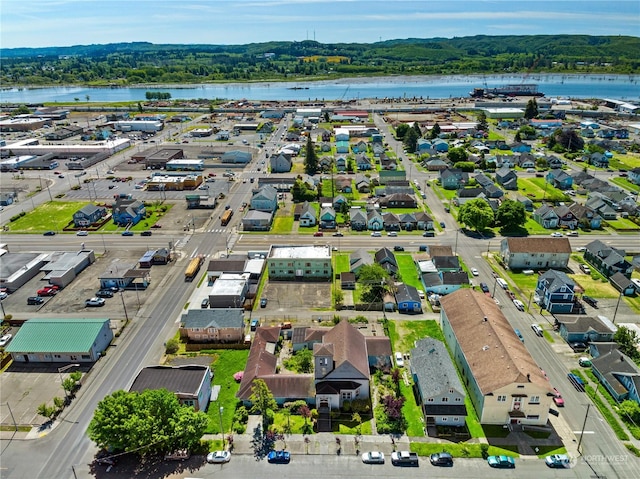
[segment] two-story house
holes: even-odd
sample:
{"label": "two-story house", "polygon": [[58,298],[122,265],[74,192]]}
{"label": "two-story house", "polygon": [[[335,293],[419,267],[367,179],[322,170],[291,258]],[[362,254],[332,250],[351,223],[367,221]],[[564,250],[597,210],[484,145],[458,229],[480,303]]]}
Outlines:
{"label": "two-story house", "polygon": [[75,228],[85,228],[90,226],[98,222],[107,215],[107,211],[105,207],[91,204],[88,204],[83,207],[77,211],[73,214],[73,220]]}
{"label": "two-story house", "polygon": [[544,204],[536,209],[533,214],[533,219],[538,223],[545,228],[550,229],[554,229],[558,227],[558,217],[554,210],[552,206],[548,204]]}
{"label": "two-story house", "polygon": [[493,299],[476,290],[462,289],[441,298],[441,322],[445,341],[449,347],[481,424],[501,425],[518,424],[543,426],[547,424],[549,409],[552,405],[552,388],[538,365],[515,333],[511,325]]}
{"label": "two-story house", "polygon": [[410,352],[410,366],[411,372],[427,427],[432,425],[445,426],[464,427],[467,413],[465,405],[465,390],[461,383],[454,365],[444,344],[441,341],[428,337],[416,341],[415,346]]}
{"label": "two-story house", "polygon": [[518,190],[517,181],[517,173],[507,166],[503,166],[497,170],[496,169],[495,175],[497,183],[501,185],[504,189],[509,190]]}
{"label": "two-story house", "polygon": [[367,216],[366,212],[362,209],[353,208],[349,210],[349,216],[351,229],[355,231],[362,231],[367,229]]}
{"label": "two-story house", "polygon": [[244,338],[244,332],[245,326],[242,308],[208,308],[206,309],[191,309],[181,316],[179,332],[182,338],[195,343],[240,343]]}
{"label": "two-story house", "polygon": [[441,184],[444,189],[458,189],[462,187],[468,183],[469,179],[468,173],[463,171],[459,169],[450,168],[445,170],[440,171],[440,180]]}
{"label": "two-story house", "polygon": [[401,313],[417,314],[422,312],[421,299],[416,288],[412,286],[402,283],[397,285],[395,296],[398,312]]}
{"label": "two-story house", "polygon": [[280,153],[271,156],[269,161],[270,163],[270,168],[272,173],[282,173],[291,171],[292,165],[292,158],[290,154]]}
{"label": "two-story house", "polygon": [[510,270],[516,270],[531,269],[535,270],[552,268],[561,269],[565,269],[568,265],[571,253],[571,246],[568,238],[516,237],[510,237],[502,240],[500,244],[500,255],[504,264],[508,266]]}
{"label": "two-story house", "polygon": [[536,289],[536,295],[538,304],[551,313],[570,313],[574,310],[575,282],[567,276],[564,272],[552,269],[550,269],[538,277]]}
{"label": "two-story house", "polygon": [[586,249],[584,253],[584,259],[607,278],[618,272],[622,273],[625,277],[630,278],[633,271],[633,265],[625,259],[626,254],[624,250],[609,246],[599,240],[595,240],[586,245]]}
{"label": "two-story house", "polygon": [[128,197],[124,198],[118,197],[112,207],[112,215],[114,223],[120,226],[135,225],[145,217],[146,213],[146,209],[144,203],[138,200]]}
{"label": "two-story house", "polygon": [[275,212],[278,207],[278,200],[277,202],[278,193],[276,188],[270,185],[264,185],[254,192],[250,201],[250,209],[255,210],[269,212]]}

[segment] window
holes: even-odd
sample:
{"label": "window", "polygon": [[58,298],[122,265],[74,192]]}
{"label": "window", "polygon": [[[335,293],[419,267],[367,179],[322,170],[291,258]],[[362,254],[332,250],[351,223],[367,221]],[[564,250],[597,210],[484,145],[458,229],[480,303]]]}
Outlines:
{"label": "window", "polygon": [[537,420],[539,419],[539,415],[527,415],[527,417],[526,418],[530,420]]}
{"label": "window", "polygon": [[90,356],[88,355],[82,355],[81,358],[85,360],[89,360],[90,358]]}
{"label": "window", "polygon": [[540,397],[538,396],[531,396],[529,402],[531,404],[539,404],[540,402]]}
{"label": "window", "polygon": [[342,399],[345,400],[350,400],[352,396],[352,393],[350,392],[342,392]]}
{"label": "window", "polygon": [[442,400],[442,402],[446,402],[444,403],[448,402],[448,399],[450,398],[447,397],[443,397]]}
{"label": "window", "polygon": [[310,267],[311,265],[312,264],[308,262],[306,263],[305,264],[306,267]]}
{"label": "window", "polygon": [[461,398],[460,397],[456,397],[458,398],[455,398],[455,402],[461,402]]}
{"label": "window", "polygon": [[435,400],[433,398],[429,398],[428,397],[427,402],[432,402]]}
{"label": "window", "polygon": [[449,393],[452,394],[454,393],[454,390],[453,389],[449,389]]}
{"label": "window", "polygon": [[454,423],[455,422],[459,422],[460,418],[458,417],[454,417],[456,418],[453,418]]}
{"label": "window", "polygon": [[500,395],[497,397],[497,401],[500,402],[506,402],[506,395]]}
{"label": "window", "polygon": [[328,364],[328,358],[319,358],[319,364],[322,366],[327,366]]}
{"label": "window", "polygon": [[442,419],[443,422],[446,422],[448,418],[444,417]]}
{"label": "window", "polygon": [[524,388],[524,385],[518,385],[517,388]]}

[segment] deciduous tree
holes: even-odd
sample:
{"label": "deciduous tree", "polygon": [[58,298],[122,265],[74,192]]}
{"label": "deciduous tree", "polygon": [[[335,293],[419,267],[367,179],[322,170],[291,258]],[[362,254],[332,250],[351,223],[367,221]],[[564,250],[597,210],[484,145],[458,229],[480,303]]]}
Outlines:
{"label": "deciduous tree", "polygon": [[263,425],[266,430],[268,411],[272,411],[277,408],[277,404],[273,395],[264,380],[260,379],[253,379],[251,390],[252,392],[249,399],[252,404],[251,411],[255,413],[260,413],[263,418]]}
{"label": "deciduous tree", "polygon": [[494,215],[493,211],[487,202],[482,199],[475,199],[467,202],[462,205],[459,210],[458,221],[463,223],[473,229],[478,230],[482,230],[491,225],[494,220]]}
{"label": "deciduous tree", "polygon": [[465,162],[468,158],[468,152],[462,147],[455,147],[449,149],[447,153],[447,157],[452,163]]}
{"label": "deciduous tree", "polygon": [[635,361],[640,359],[640,353],[637,348],[640,339],[635,331],[623,326],[619,326],[613,337],[614,341],[618,343],[619,350]]}
{"label": "deciduous tree", "polygon": [[189,449],[198,444],[208,424],[208,418],[204,412],[195,411],[192,407],[180,405],[174,393],[163,389],[159,390],[147,390],[141,393],[134,392],[116,391],[99,402],[88,430],[89,437],[101,448],[110,448],[117,451],[132,451],[141,456],[166,452],[178,449]]}
{"label": "deciduous tree", "polygon": [[526,216],[526,212],[523,204],[517,201],[511,200],[506,200],[501,203],[498,209],[496,216],[497,222],[506,230],[513,230],[525,224],[527,219]]}

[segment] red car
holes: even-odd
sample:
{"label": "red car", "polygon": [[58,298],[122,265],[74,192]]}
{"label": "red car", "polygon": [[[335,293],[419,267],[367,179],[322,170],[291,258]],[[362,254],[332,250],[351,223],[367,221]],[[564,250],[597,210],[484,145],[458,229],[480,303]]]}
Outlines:
{"label": "red car", "polygon": [[323,232],[315,232],[313,236],[316,237],[321,237],[323,236]]}
{"label": "red car", "polygon": [[54,285],[53,285],[51,286],[47,286],[37,291],[37,295],[40,296],[53,296],[58,293],[59,287]]}
{"label": "red car", "polygon": [[564,400],[561,395],[559,391],[555,388],[553,389],[554,395],[553,400],[557,407],[564,407]]}

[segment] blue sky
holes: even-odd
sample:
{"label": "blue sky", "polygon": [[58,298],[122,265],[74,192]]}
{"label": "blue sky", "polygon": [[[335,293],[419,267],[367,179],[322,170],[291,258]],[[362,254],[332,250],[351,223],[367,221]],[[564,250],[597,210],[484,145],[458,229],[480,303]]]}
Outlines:
{"label": "blue sky", "polygon": [[323,43],[344,42],[364,42],[403,38],[457,37],[474,35],[549,34],[640,35],[640,0],[571,0],[567,1],[461,0],[169,0],[0,0],[0,44],[1,48],[55,46],[141,41],[156,43],[175,43],[240,44],[275,40],[288,41],[316,40]]}

